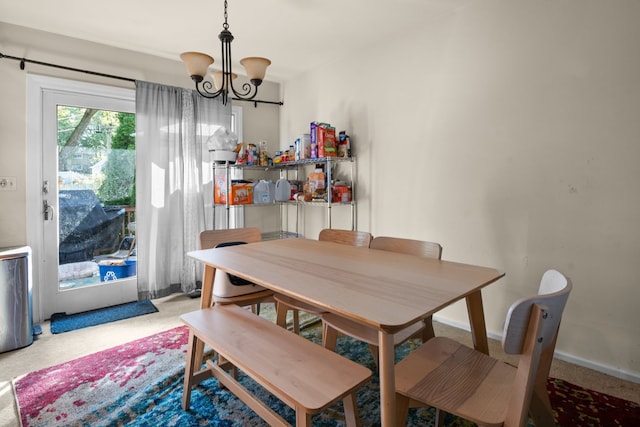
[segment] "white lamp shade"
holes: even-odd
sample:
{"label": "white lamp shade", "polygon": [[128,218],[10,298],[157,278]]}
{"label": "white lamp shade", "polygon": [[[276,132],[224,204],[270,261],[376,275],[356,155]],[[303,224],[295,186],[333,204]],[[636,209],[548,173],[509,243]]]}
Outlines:
{"label": "white lamp shade", "polygon": [[[216,90],[220,90],[224,83],[225,88],[223,89],[227,90],[226,83],[225,81],[223,84],[223,74],[221,70],[213,70],[211,73],[214,83]],[[231,76],[232,80],[237,78],[238,77],[236,73],[231,73]]]}
{"label": "white lamp shade", "polygon": [[202,53],[196,52],[183,52],[180,56],[187,68],[188,74],[191,76],[198,76],[203,77],[206,75],[208,67],[215,61],[211,56]]}
{"label": "white lamp shade", "polygon": [[246,69],[247,75],[250,80],[256,80],[263,81],[266,73],[266,68],[272,63],[269,59],[258,57],[247,57],[240,60],[240,64]]}

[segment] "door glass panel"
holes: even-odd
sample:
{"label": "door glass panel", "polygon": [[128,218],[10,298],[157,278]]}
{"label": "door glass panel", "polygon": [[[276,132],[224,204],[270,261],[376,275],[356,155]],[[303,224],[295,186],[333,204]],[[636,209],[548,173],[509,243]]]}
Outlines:
{"label": "door glass panel", "polygon": [[80,107],[59,105],[57,109],[58,185],[59,285],[59,291],[101,284],[114,280],[129,279],[135,276],[136,257],[135,238],[135,114]]}

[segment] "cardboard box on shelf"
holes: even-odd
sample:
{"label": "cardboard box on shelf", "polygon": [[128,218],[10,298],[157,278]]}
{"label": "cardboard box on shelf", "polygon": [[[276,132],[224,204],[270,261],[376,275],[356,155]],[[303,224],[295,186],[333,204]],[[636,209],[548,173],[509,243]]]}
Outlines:
{"label": "cardboard box on shelf", "polygon": [[[253,204],[253,183],[242,180],[232,180],[230,188],[231,192],[229,200],[229,204],[233,205],[238,204]],[[227,204],[227,189],[226,176],[225,172],[220,174],[216,174],[214,178],[214,204]]]}
{"label": "cardboard box on shelf", "polygon": [[314,158],[335,157],[337,154],[337,138],[335,128],[328,123],[314,122],[310,122],[310,158]]}
{"label": "cardboard box on shelf", "polygon": [[243,183],[232,183],[231,190],[231,197],[229,203],[233,205],[240,204],[253,204],[253,184],[251,183],[241,182]]}
{"label": "cardboard box on shelf", "polygon": [[351,187],[345,184],[337,184],[332,187],[332,203],[350,203],[352,200],[352,196]]}
{"label": "cardboard box on shelf", "polygon": [[329,157],[336,157],[337,153],[336,148],[336,137],[335,128],[328,126],[321,126],[317,128],[318,146],[318,155],[320,158]]}

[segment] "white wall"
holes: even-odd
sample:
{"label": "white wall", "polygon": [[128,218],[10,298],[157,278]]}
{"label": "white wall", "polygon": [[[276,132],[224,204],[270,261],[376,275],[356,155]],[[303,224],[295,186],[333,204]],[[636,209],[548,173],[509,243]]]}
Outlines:
{"label": "white wall", "polygon": [[[566,358],[620,376],[640,381],[640,269],[636,266],[640,257],[640,164],[640,56],[638,52],[640,3],[629,1],[606,2],[574,0],[534,2],[476,1],[438,25],[399,29],[399,36],[287,82],[283,88],[285,105],[281,117],[282,140],[296,138],[314,120],[329,122],[351,134],[359,171],[358,228],[372,233],[438,241],[443,245],[445,259],[495,267],[506,272],[506,277],[483,291],[488,330],[499,335],[510,302],[536,291],[543,270],[555,267],[573,279],[574,287],[562,324],[557,350]],[[444,321],[468,324],[464,304],[459,304],[440,313]]]}

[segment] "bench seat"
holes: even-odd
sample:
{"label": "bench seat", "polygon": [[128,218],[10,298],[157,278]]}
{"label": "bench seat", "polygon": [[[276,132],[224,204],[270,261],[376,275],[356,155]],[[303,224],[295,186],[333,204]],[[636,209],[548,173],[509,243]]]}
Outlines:
{"label": "bench seat", "polygon": [[284,426],[289,424],[247,390],[221,366],[209,360],[206,369],[199,371],[201,361],[195,360],[198,340],[208,344],[224,360],[239,369],[296,411],[296,426],[311,426],[311,416],[343,399],[346,422],[350,427],[359,425],[355,394],[356,390],[370,378],[371,370],[324,348],[238,306],[230,304],[195,311],[181,316],[182,321],[189,327],[190,331],[182,404],[185,410],[189,408],[192,388],[204,379],[214,376],[225,386],[271,425]]}

